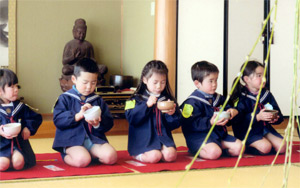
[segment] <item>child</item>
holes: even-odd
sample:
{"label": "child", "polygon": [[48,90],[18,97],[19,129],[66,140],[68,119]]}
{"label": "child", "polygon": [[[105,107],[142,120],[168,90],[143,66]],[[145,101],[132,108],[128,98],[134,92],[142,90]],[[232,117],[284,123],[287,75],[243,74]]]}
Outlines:
{"label": "child", "polygon": [[[186,140],[186,142],[190,152],[194,154],[198,151],[211,127],[214,123],[217,114],[214,114],[215,111],[219,111],[225,100],[223,96],[215,92],[217,88],[217,82],[219,71],[215,65],[206,61],[195,62],[191,69],[192,79],[197,88],[183,103],[180,107],[182,110],[182,130]],[[220,117],[216,122],[216,124],[206,144],[200,152],[199,157],[206,159],[217,159],[221,156],[223,148],[230,156],[238,156],[242,147],[241,141],[228,134],[225,126],[228,124],[228,120]],[[224,111],[230,112],[231,119],[238,114],[236,109],[231,108],[227,105]]]}
{"label": "child", "polygon": [[[8,69],[0,69],[0,119],[1,123],[0,130],[1,139],[0,146],[0,171],[6,171],[11,167],[16,170],[20,170],[24,168],[33,167],[36,163],[35,156],[28,139],[32,135],[36,133],[42,121],[42,116],[34,112],[27,106],[23,103],[18,100],[18,92],[19,90],[18,79],[15,73]],[[5,133],[3,129],[3,125],[15,122],[21,122],[21,130],[17,137],[14,137]]]}
{"label": "child", "polygon": [[177,156],[175,145],[171,132],[174,129],[179,128],[179,111],[175,103],[172,109],[165,113],[161,112],[157,107],[157,102],[161,101],[170,100],[176,102],[170,89],[168,78],[168,70],[166,66],[163,62],[156,60],[152,60],[145,65],[142,72],[139,85],[138,86],[130,101],[126,102],[125,112],[126,118],[129,123],[128,148],[130,155],[141,162],[152,163],[156,163],[161,160],[168,162],[175,161]]}
{"label": "child", "polygon": [[[56,133],[53,148],[61,153],[62,157],[66,164],[76,167],[84,167],[88,166],[93,158],[97,158],[101,163],[108,164],[114,164],[117,159],[117,154],[115,150],[108,142],[104,133],[110,130],[113,125],[113,119],[107,105],[102,98],[94,93],[95,88],[97,83],[98,69],[97,63],[90,59],[85,58],[80,60],[75,64],[74,73],[71,78],[74,84],[72,89],[60,95],[54,109],[53,117],[56,128]],[[86,110],[93,106],[100,106],[101,110],[101,116],[93,120],[86,120],[83,115]]]}
{"label": "child", "polygon": [[[280,124],[283,120],[283,116],[276,101],[271,92],[264,88],[265,83],[264,81],[257,109],[250,133],[246,142],[247,147],[246,151],[250,152],[254,154],[268,154],[271,150],[273,146],[276,151],[278,151],[283,140],[281,135],[272,127],[272,124]],[[236,101],[239,114],[237,117],[237,122],[233,124],[233,131],[235,136],[243,141],[249,126],[251,119],[251,115],[253,111],[260,86],[263,80],[264,66],[260,63],[256,61],[249,61],[247,64],[241,77],[241,82],[237,86],[231,98],[232,101]],[[266,107],[271,109],[278,110],[278,115],[273,119],[271,113],[265,113]],[[285,145],[280,151],[280,153],[284,153],[285,149]]]}

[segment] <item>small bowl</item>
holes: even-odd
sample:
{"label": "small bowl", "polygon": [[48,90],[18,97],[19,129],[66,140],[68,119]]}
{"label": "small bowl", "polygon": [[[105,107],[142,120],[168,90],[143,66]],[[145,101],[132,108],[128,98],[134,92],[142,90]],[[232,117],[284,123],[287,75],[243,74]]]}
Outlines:
{"label": "small bowl", "polygon": [[[222,111],[223,112],[219,115],[219,119],[225,118],[223,119],[229,120],[230,118],[230,112]],[[218,115],[219,112],[214,112],[214,114]]]}
{"label": "small bowl", "polygon": [[8,135],[14,137],[15,137],[20,133],[21,129],[21,123],[8,123],[10,124],[5,124],[3,127],[3,131]]}
{"label": "small bowl", "polygon": [[101,113],[101,110],[99,106],[93,106],[93,107],[89,109],[84,112],[84,116],[86,120],[93,120],[100,117]]}
{"label": "small bowl", "polygon": [[266,110],[263,112],[272,113],[273,117],[272,115],[272,120],[276,118],[278,115],[278,110]]}
{"label": "small bowl", "polygon": [[174,108],[174,101],[159,101],[157,104],[157,108],[163,112],[167,112],[173,108]]}

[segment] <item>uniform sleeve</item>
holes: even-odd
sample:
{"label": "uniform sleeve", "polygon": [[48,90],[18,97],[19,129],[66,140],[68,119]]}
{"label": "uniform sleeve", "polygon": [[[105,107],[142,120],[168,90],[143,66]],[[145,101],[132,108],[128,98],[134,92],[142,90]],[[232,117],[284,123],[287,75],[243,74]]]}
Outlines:
{"label": "uniform sleeve", "polygon": [[203,108],[204,108],[202,104],[196,105],[195,103],[187,101],[186,103],[181,106],[184,112],[184,107],[186,104],[192,106],[193,110],[191,115],[188,117],[181,116],[181,121],[183,128],[194,132],[201,131],[208,131],[211,127],[210,121],[211,117],[206,116]]}
{"label": "uniform sleeve", "polygon": [[25,105],[24,116],[21,120],[21,124],[28,128],[30,131],[31,135],[35,135],[42,122],[42,116],[39,114],[33,111],[26,106]]}
{"label": "uniform sleeve", "polygon": [[[126,109],[125,114],[125,116],[130,125],[137,126],[141,125],[145,121],[149,118],[151,110],[153,109],[152,107],[150,108],[147,107],[146,101],[138,100],[134,99],[130,101],[132,103],[130,109]],[[128,101],[127,103],[126,105],[128,105]]]}
{"label": "uniform sleeve", "polygon": [[[247,125],[247,127],[250,123],[252,118],[253,107],[251,105],[250,107],[251,103],[247,103],[247,100],[243,100],[243,97],[241,97],[236,107],[239,113],[234,119],[235,124],[236,123],[240,122],[244,122],[243,125]],[[252,126],[260,125],[258,124],[263,122],[258,122],[256,118],[256,115],[260,112],[259,107],[255,113],[254,112],[254,117]]]}
{"label": "uniform sleeve", "polygon": [[53,116],[53,120],[56,127],[60,129],[67,129],[73,127],[78,126],[80,121],[78,122],[75,121],[75,114],[78,113],[70,109],[68,103],[67,96],[65,96],[61,95],[58,100],[54,108]]}
{"label": "uniform sleeve", "polygon": [[176,108],[176,110],[174,114],[172,115],[170,115],[166,113],[164,114],[166,122],[167,122],[167,125],[166,123],[167,127],[165,127],[171,131],[180,127],[180,112],[179,108]]}
{"label": "uniform sleeve", "polygon": [[113,126],[114,122],[113,123],[113,118],[109,110],[108,106],[102,98],[99,99],[99,100],[101,111],[101,120],[99,128],[93,128],[93,132],[94,134],[94,131],[97,136],[97,132],[102,133],[104,133],[110,130]]}
{"label": "uniform sleeve", "polygon": [[278,110],[278,112],[279,118],[277,122],[276,122],[272,124],[277,125],[283,122],[283,119],[284,121],[283,115],[279,107],[279,106],[276,101],[273,95],[271,94],[270,98],[270,102],[269,102],[273,107],[274,110]]}

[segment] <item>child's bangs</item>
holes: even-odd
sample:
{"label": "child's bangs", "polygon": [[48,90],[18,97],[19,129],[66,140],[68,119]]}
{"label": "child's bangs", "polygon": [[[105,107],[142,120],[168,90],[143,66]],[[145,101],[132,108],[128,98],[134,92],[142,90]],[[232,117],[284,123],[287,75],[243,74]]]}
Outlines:
{"label": "child's bangs", "polygon": [[17,77],[12,71],[8,70],[7,71],[3,71],[3,73],[1,70],[2,73],[0,81],[0,86],[3,90],[5,86],[6,85],[10,86],[9,87],[18,83],[18,79]]}

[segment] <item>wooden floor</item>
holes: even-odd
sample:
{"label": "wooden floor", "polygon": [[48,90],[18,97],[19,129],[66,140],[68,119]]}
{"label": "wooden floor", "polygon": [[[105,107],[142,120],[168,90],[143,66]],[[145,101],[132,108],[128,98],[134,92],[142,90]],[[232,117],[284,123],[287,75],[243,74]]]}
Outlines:
{"label": "wooden floor", "polygon": [[[183,177],[184,173],[183,171],[178,171],[176,172],[165,172],[141,174],[139,173],[118,175],[118,174],[98,176],[97,177],[93,176],[81,178],[79,177],[47,179],[40,179],[32,181],[27,181],[21,180],[17,182],[0,184],[0,188],[31,188],[40,187],[51,188],[55,187],[88,188],[98,187],[109,188],[175,188],[179,179]],[[216,169],[193,170],[188,173],[179,187],[182,188],[192,188],[196,187],[211,188],[219,188],[228,187],[227,184],[228,180],[233,172],[233,168],[220,168]],[[235,174],[230,187],[233,188],[259,188],[262,182],[263,177],[267,172],[270,166],[262,166],[260,167],[242,167],[238,168]],[[283,165],[275,165],[272,169],[263,187],[268,188],[280,188],[283,181]],[[36,138],[30,140],[34,150],[37,153],[50,153],[55,151],[51,149],[53,138]],[[289,175],[288,184],[288,188],[300,188],[300,163],[291,164]],[[110,143],[118,150],[127,150],[127,135],[119,135],[117,136],[108,136]],[[180,133],[175,133],[174,138],[177,146],[185,146],[185,141],[183,135]],[[295,132],[294,139],[296,141],[300,141],[298,136]],[[284,133],[284,129],[280,129],[279,132]]]}

